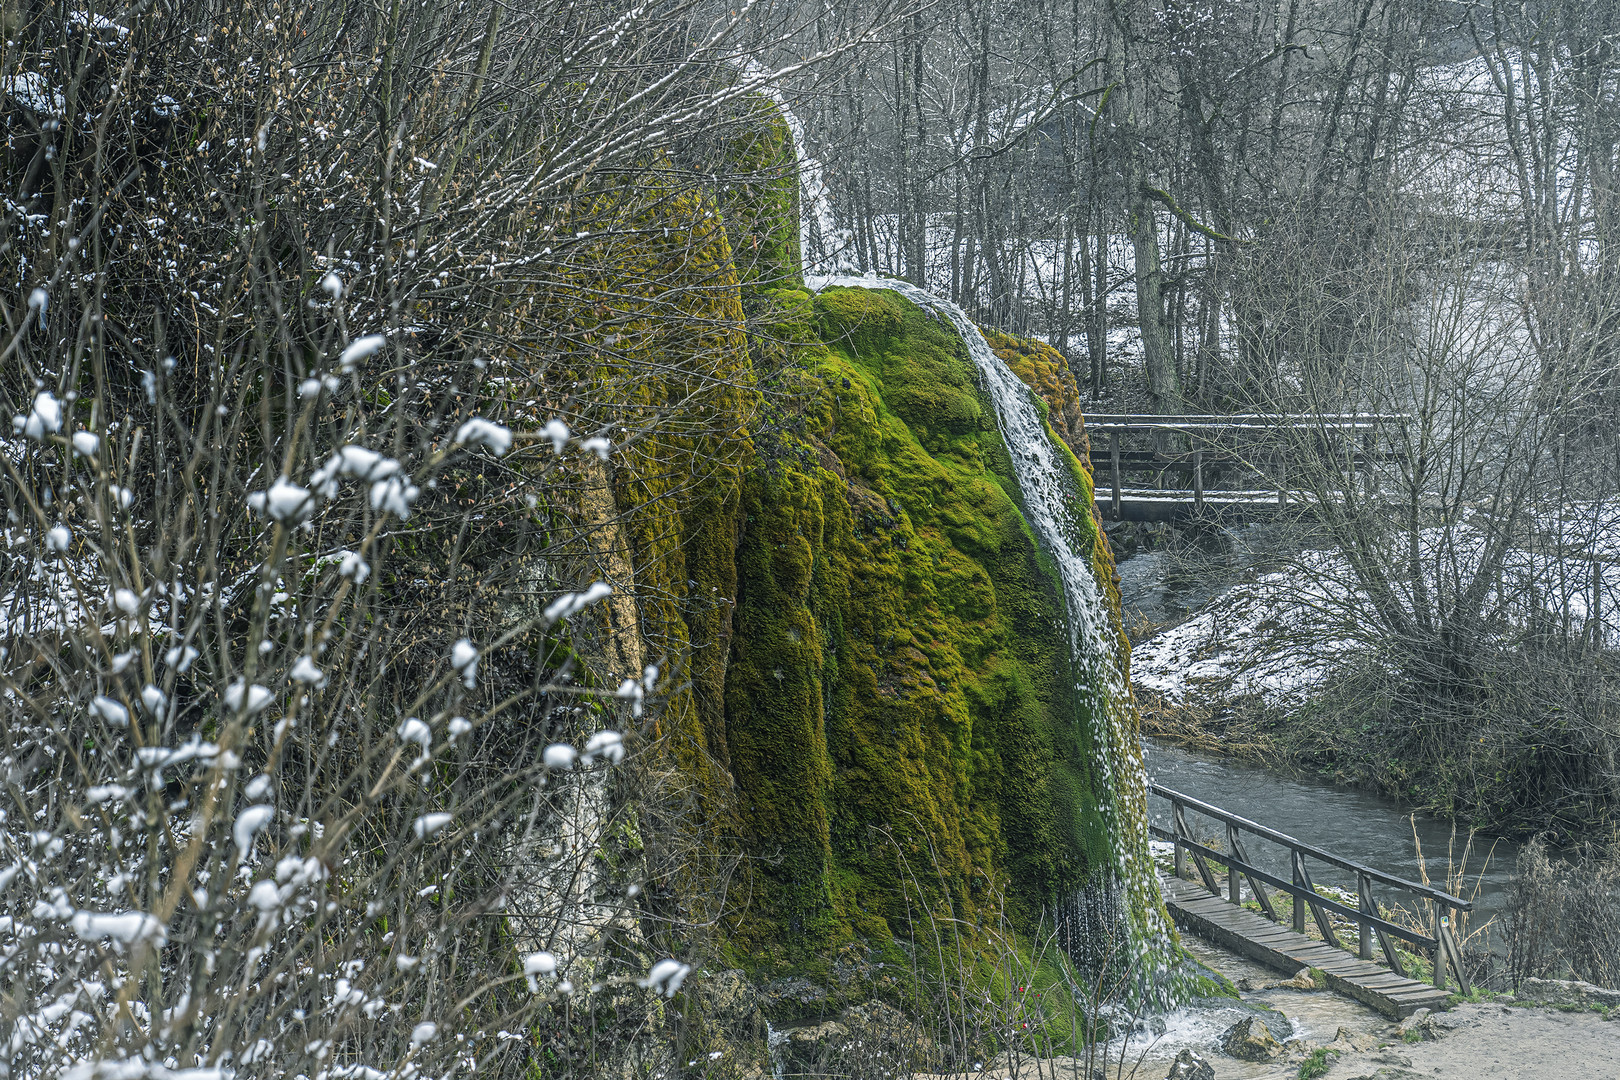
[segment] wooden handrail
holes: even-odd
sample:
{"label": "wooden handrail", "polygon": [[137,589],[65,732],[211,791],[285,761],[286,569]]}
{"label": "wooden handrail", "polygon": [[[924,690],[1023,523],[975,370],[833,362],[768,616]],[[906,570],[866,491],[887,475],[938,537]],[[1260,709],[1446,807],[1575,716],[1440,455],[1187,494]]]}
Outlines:
{"label": "wooden handrail", "polygon": [[[1374,932],[1391,969],[1404,978],[1404,966],[1390,938],[1395,936],[1428,951],[1433,958],[1433,985],[1444,988],[1448,962],[1464,994],[1470,990],[1451,923],[1450,911],[1472,911],[1472,903],[1437,889],[1344,858],[1160,784],[1149,782],[1148,791],[1171,802],[1174,831],[1149,825],[1149,834],[1174,843],[1176,875],[1185,875],[1185,852],[1191,854],[1206,888],[1217,897],[1221,891],[1206,858],[1225,864],[1231,904],[1241,904],[1240,875],[1244,876],[1268,917],[1278,918],[1261,884],[1268,884],[1294,897],[1293,930],[1303,935],[1307,907],[1327,945],[1338,947],[1339,943],[1327,915],[1332,912],[1358,925],[1360,957],[1372,959],[1370,935]],[[1374,880],[1432,901],[1434,933],[1428,936],[1385,918],[1370,892]],[[1306,856],[1357,874],[1357,907],[1350,907],[1317,892],[1305,862]],[[1240,841],[1239,829],[1288,848],[1293,880],[1284,880],[1252,864]],[[1231,852],[1221,852],[1192,838],[1183,809],[1191,809],[1225,825]]]}
{"label": "wooden handrail", "polygon": [[1211,848],[1156,826],[1150,826],[1150,833],[1158,838],[1177,842],[1208,857],[1213,858],[1247,877],[1259,880],[1306,902],[1335,913],[1353,922],[1366,922],[1413,944],[1429,949],[1434,947],[1437,939],[1408,929],[1379,915],[1342,904],[1305,887],[1272,875],[1227,853]]}
{"label": "wooden handrail", "polygon": [[1209,817],[1244,829],[1264,838],[1299,851],[1321,861],[1364,875],[1370,878],[1440,902],[1459,911],[1472,911],[1472,903],[1433,887],[1396,876],[1339,856],[1172,789],[1150,781],[1148,788],[1154,794],[1176,801]]}

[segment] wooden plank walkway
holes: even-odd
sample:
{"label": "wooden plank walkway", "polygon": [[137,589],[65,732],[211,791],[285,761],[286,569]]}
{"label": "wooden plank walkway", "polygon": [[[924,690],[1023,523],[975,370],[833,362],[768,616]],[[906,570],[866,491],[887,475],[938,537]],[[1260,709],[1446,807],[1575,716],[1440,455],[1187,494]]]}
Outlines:
{"label": "wooden plank walkway", "polygon": [[1325,972],[1330,989],[1354,998],[1394,1019],[1405,1018],[1421,1008],[1446,1009],[1449,991],[1393,974],[1389,969],[1304,936],[1209,892],[1203,885],[1179,879],[1166,879],[1161,882],[1168,911],[1180,927],[1290,976],[1309,966]]}

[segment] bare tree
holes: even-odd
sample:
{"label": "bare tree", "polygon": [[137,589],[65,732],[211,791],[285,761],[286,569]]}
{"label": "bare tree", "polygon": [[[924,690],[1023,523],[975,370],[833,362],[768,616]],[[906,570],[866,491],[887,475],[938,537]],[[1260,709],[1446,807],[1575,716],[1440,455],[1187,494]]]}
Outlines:
{"label": "bare tree", "polygon": [[8,133],[2,403],[14,426],[0,459],[7,516],[0,584],[0,770],[9,796],[0,823],[6,1069],[17,1075],[379,1075],[410,1072],[528,1075],[537,1059],[561,1075],[658,1066],[681,1034],[661,1003],[677,994],[724,894],[726,863],[701,828],[711,747],[690,744],[704,652],[722,599],[702,597],[671,613],[652,587],[739,471],[736,434],[753,422],[759,390],[738,374],[752,344],[743,293],[795,274],[796,243],[774,233],[734,250],[722,226],[751,212],[741,192],[794,190],[791,143],[740,60],[782,40],[785,24],[768,10],[721,17],[703,6],[427,5],[401,9],[195,1],[106,15],[61,3],[9,8],[0,68]]}

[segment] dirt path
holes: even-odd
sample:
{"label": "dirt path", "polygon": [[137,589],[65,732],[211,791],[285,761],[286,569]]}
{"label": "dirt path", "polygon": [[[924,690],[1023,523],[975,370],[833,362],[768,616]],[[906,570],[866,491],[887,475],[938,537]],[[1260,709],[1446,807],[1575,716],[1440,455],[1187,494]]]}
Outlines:
{"label": "dirt path", "polygon": [[[1397,1040],[1384,1049],[1341,1054],[1325,1077],[1329,1080],[1350,1080],[1361,1077],[1394,1080],[1620,1080],[1620,1020],[1605,1020],[1596,1012],[1563,1012],[1553,1008],[1493,1004],[1461,1005],[1432,1018],[1432,1037],[1411,1045]],[[1218,1078],[1226,1076],[1218,1060],[1210,1059]]]}
{"label": "dirt path", "polygon": [[[1620,1009],[1612,1010],[1613,1021],[1594,1011],[1562,1011],[1551,1006],[1494,1003],[1460,1005],[1403,1028],[1359,1003],[1325,990],[1302,990],[1283,982],[1278,974],[1187,934],[1182,942],[1199,961],[1227,976],[1240,989],[1241,1001],[1190,1006],[1148,1021],[1134,1038],[1111,1045],[1107,1080],[1163,1080],[1180,1050],[1189,1048],[1208,1061],[1217,1080],[1296,1080],[1302,1062],[1318,1047],[1329,1048],[1331,1065],[1325,1080],[1620,1080]],[[1268,1062],[1244,1062],[1221,1053],[1220,1036],[1229,1026],[1257,1009],[1287,1018],[1283,1053]],[[1074,1061],[1022,1062],[1016,1080],[1088,1080]]]}

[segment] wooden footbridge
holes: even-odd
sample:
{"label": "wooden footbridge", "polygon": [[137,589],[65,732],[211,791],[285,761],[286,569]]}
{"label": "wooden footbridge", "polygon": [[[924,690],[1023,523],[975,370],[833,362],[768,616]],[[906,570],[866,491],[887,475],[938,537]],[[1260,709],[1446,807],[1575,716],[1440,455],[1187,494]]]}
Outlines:
{"label": "wooden footbridge", "polygon": [[[1097,508],[1106,519],[1151,522],[1205,518],[1230,523],[1269,519],[1316,496],[1288,485],[1290,449],[1308,442],[1319,449],[1331,448],[1336,461],[1360,473],[1371,492],[1371,466],[1397,457],[1392,451],[1380,450],[1379,429],[1410,419],[1400,414],[1341,413],[1337,414],[1240,414],[1236,415],[1094,414],[1086,417]],[[1224,482],[1237,477],[1265,481],[1265,487],[1209,488],[1206,481]],[[1127,477],[1149,479],[1155,486],[1126,486]],[[1168,488],[1165,481],[1174,478],[1186,486]]]}
{"label": "wooden footbridge", "polygon": [[[1444,1009],[1449,999],[1446,976],[1449,967],[1462,994],[1470,991],[1453,928],[1457,914],[1471,910],[1471,903],[1424,884],[1397,877],[1338,856],[1174,790],[1149,783],[1150,795],[1169,801],[1173,829],[1151,826],[1152,835],[1175,844],[1175,877],[1163,884],[1168,912],[1180,927],[1292,977],[1308,967],[1323,972],[1330,988],[1354,998],[1397,1020],[1421,1008]],[[1357,899],[1346,903],[1321,894],[1313,883],[1308,865],[1312,860],[1355,875]],[[1402,892],[1431,917],[1430,933],[1413,928],[1412,921],[1393,921],[1374,897],[1374,887]],[[1245,836],[1286,849],[1291,867],[1290,880],[1265,872],[1249,858]],[[1189,810],[1225,827],[1225,852],[1196,839],[1186,822]],[[1432,958],[1433,978],[1427,982],[1411,978],[1396,941],[1402,941]],[[1356,953],[1342,947],[1339,935],[1355,932]],[[1291,926],[1283,926],[1279,914],[1285,896],[1291,909]],[[1307,911],[1321,940],[1306,937]],[[1257,911],[1243,906],[1245,881]],[[1374,941],[1383,957],[1383,963],[1374,962]],[[1197,877],[1187,872],[1189,856]]]}

